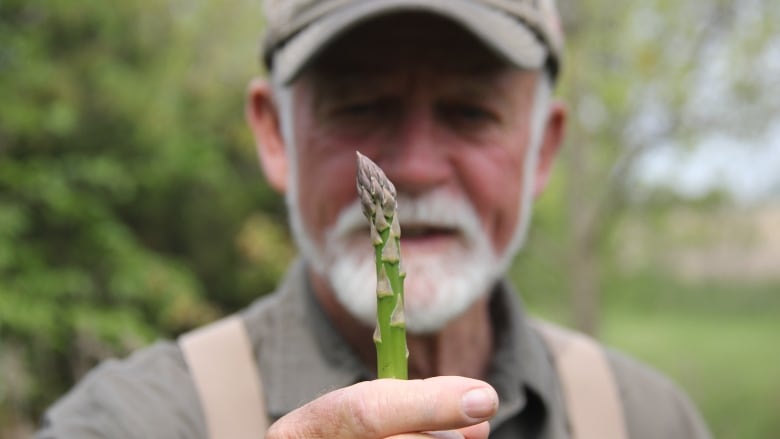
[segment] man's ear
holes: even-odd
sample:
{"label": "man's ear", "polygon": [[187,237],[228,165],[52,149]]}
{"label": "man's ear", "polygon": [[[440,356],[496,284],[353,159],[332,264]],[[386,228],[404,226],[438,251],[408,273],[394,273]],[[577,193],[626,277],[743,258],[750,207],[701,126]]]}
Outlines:
{"label": "man's ear", "polygon": [[283,193],[287,190],[288,160],[283,137],[280,126],[278,111],[273,99],[271,88],[268,82],[259,78],[254,78],[249,85],[245,109],[246,119],[252,131],[261,165],[267,180],[273,188]]}
{"label": "man's ear", "polygon": [[564,139],[567,116],[567,110],[564,104],[560,101],[554,100],[551,104],[538,159],[534,187],[534,197],[539,197],[547,185],[549,180],[554,162],[560,151]]}

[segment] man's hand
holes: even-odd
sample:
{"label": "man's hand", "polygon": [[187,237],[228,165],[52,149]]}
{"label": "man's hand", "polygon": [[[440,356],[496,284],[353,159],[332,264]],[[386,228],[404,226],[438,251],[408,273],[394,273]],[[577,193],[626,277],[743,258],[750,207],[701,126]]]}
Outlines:
{"label": "man's hand", "polygon": [[360,383],[328,393],[281,418],[271,426],[266,435],[266,439],[333,438],[348,438],[375,439],[393,437],[434,437],[478,439],[487,438],[489,431],[488,420],[494,416],[498,407],[498,398],[494,389],[484,382],[467,378],[451,376],[409,381],[384,379]]}

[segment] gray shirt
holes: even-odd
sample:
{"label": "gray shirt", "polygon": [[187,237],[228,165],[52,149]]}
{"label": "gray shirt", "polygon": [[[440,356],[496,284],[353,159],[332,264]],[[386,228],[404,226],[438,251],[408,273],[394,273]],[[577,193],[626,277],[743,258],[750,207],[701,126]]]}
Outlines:
{"label": "gray shirt", "polygon": [[[122,360],[109,360],[99,366],[47,411],[37,438],[180,438],[207,439],[203,417],[194,386],[178,346],[172,342],[159,342]],[[248,329],[261,375],[269,418],[274,420],[328,391],[374,377],[360,361],[334,327],[315,299],[307,280],[303,263],[296,262],[276,292],[257,301],[241,313]],[[491,422],[491,438],[563,439],[569,437],[559,382],[548,350],[542,339],[529,325],[518,296],[505,281],[495,288],[491,301],[496,347],[487,381],[495,387],[500,397],[499,412]],[[607,355],[618,385],[629,435],[633,439],[694,439],[711,437],[701,418],[686,396],[669,380],[645,366],[621,354],[608,350]]]}

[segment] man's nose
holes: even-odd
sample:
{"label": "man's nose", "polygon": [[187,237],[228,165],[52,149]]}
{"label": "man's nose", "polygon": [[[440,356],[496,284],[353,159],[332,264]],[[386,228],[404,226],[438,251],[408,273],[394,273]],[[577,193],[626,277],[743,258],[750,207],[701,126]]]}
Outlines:
{"label": "man's nose", "polygon": [[387,145],[380,159],[380,165],[399,191],[411,194],[424,192],[446,182],[451,172],[442,130],[437,124],[433,109],[424,105],[415,105],[405,113],[397,125],[395,133],[391,136],[391,144]]}

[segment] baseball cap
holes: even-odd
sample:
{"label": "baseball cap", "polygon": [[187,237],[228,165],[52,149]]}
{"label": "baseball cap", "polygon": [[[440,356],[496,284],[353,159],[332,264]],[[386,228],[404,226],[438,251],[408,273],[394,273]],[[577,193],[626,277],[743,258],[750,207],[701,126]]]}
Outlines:
{"label": "baseball cap", "polygon": [[361,23],[390,14],[409,12],[429,13],[448,19],[461,26],[511,64],[521,68],[536,69],[547,68],[555,79],[560,68],[563,45],[563,34],[554,0],[265,0],[264,6],[266,21],[265,38],[263,44],[263,58],[268,70],[273,72],[275,80],[285,83],[291,82],[319,53],[340,36]]}

